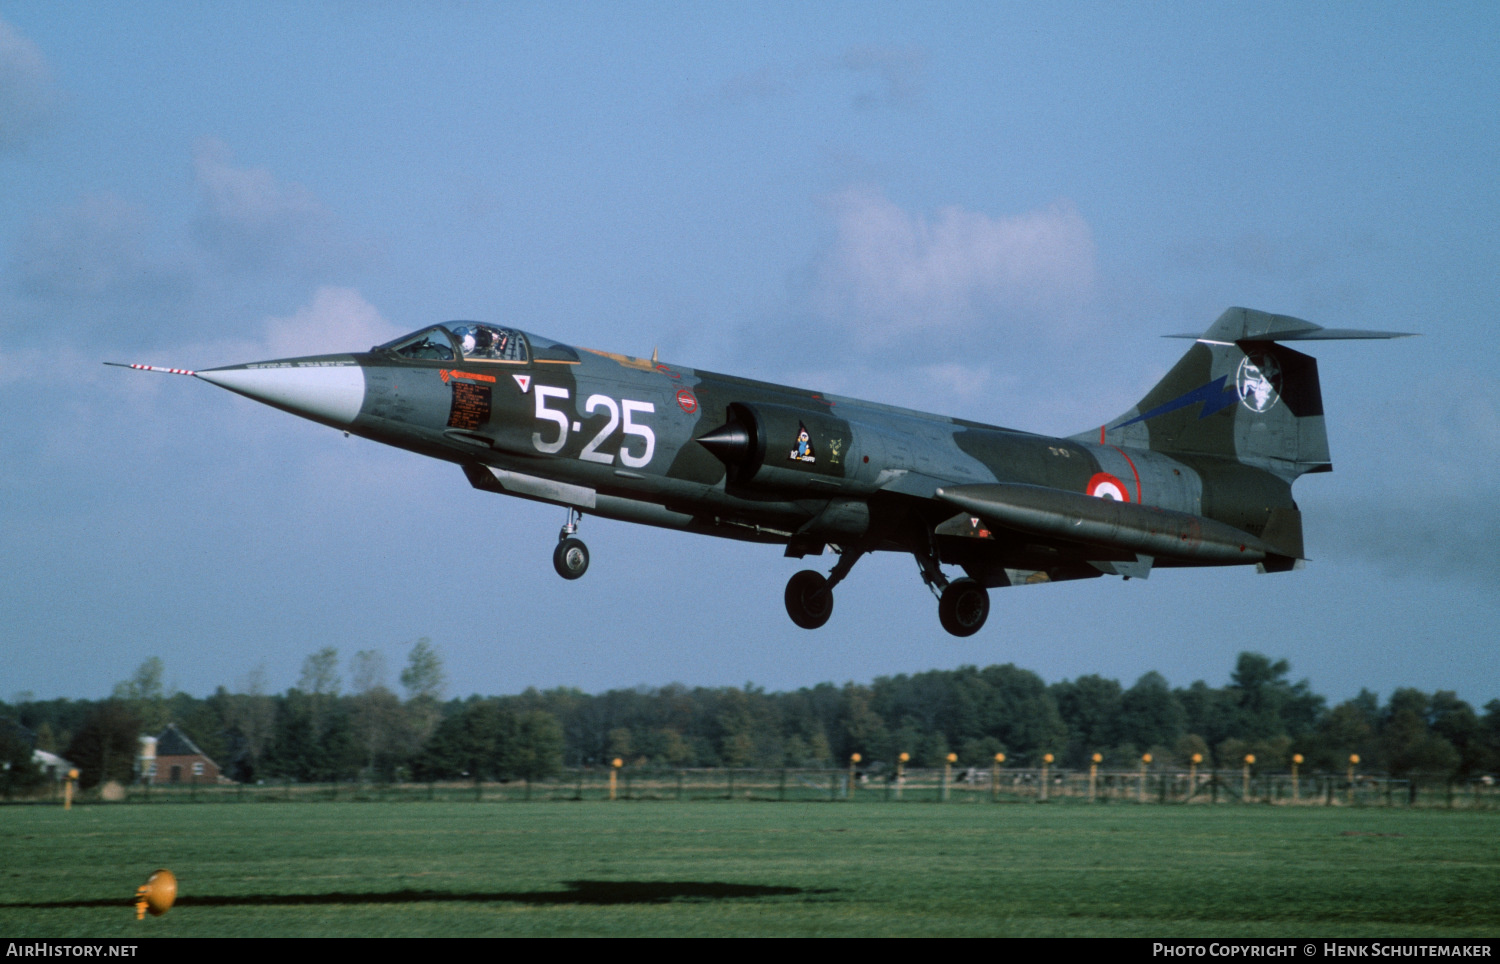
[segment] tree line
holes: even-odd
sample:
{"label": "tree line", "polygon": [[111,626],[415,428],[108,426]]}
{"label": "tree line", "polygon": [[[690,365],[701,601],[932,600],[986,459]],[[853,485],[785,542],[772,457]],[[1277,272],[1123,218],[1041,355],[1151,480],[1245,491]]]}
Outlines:
{"label": "tree line", "polygon": [[592,695],[570,688],[444,700],[445,676],[437,649],[424,639],[415,642],[399,678],[404,697],[386,687],[384,659],[376,650],[357,652],[347,665],[353,686],[345,692],[337,650],[325,648],[307,657],[297,687],[267,695],[253,677],[238,693],[221,687],[206,699],[164,690],[161,660],[149,659],[107,699],[0,702],[0,757],[12,786],[26,783],[32,747],[55,751],[81,767],[83,785],[133,778],[139,738],[174,723],[235,781],[543,779],[568,766],[601,765],[617,757],[629,764],[668,767],[835,767],[859,752],[866,767],[885,768],[905,752],[914,766],[940,766],[955,752],[961,765],[986,766],[1001,752],[1009,765],[1036,765],[1049,752],[1061,767],[1083,767],[1099,752],[1108,766],[1135,767],[1144,752],[1163,765],[1186,765],[1195,753],[1209,766],[1237,767],[1251,753],[1258,769],[1284,769],[1300,753],[1304,772],[1343,771],[1351,753],[1361,756],[1360,769],[1423,782],[1470,779],[1500,768],[1500,699],[1478,711],[1451,692],[1398,688],[1385,703],[1368,690],[1333,707],[1304,680],[1292,683],[1288,661],[1241,652],[1225,686],[1171,687],[1159,673],[1147,673],[1128,687],[1095,674],[1049,685],[1033,672],[1008,664],[881,677],[868,684],[831,682],[775,694],[756,687],[636,687]]}

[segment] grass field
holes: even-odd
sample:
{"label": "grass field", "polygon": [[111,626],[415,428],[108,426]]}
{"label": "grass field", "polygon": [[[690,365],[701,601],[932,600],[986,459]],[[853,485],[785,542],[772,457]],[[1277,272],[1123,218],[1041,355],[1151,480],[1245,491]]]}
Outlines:
{"label": "grass field", "polygon": [[[1500,936],[1500,813],[1338,808],[760,803],[361,803],[43,807],[0,807],[0,937],[593,935],[598,936],[1282,936]],[[181,883],[177,906],[164,917],[136,922],[130,902],[135,888],[157,867],[172,868]]]}

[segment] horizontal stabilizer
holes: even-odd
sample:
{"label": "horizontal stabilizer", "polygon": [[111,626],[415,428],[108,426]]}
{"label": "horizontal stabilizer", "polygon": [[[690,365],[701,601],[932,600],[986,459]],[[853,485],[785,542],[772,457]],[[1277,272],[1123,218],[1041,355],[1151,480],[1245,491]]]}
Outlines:
{"label": "horizontal stabilizer", "polygon": [[[1390,339],[1404,337],[1416,337],[1415,333],[1395,332],[1370,330],[1318,328],[1314,331],[1298,332],[1285,332],[1249,339],[1239,340],[1276,341],[1363,339]],[[1200,334],[1172,334],[1161,337],[1197,340],[1209,340]]]}
{"label": "horizontal stabilizer", "polygon": [[1253,535],[1221,522],[1195,515],[1039,486],[995,483],[938,488],[935,496],[984,519],[991,524],[1031,534],[1096,545],[1159,559],[1185,560],[1203,564],[1245,564],[1262,562],[1276,551]]}
{"label": "horizontal stabilizer", "polygon": [[1163,337],[1188,339],[1213,343],[1296,341],[1311,340],[1369,339],[1385,339],[1415,336],[1411,333],[1356,329],[1340,329],[1324,328],[1301,319],[1243,308],[1231,308],[1225,312],[1207,332],[1201,333],[1168,335]]}

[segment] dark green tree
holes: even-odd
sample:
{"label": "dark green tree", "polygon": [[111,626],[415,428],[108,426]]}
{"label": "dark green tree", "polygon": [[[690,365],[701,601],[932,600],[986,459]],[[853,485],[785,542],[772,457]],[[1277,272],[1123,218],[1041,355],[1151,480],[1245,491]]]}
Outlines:
{"label": "dark green tree", "polygon": [[1187,713],[1164,677],[1157,673],[1151,672],[1144,675],[1128,690],[1121,695],[1118,731],[1121,743],[1130,745],[1133,751],[1144,751],[1156,746],[1172,746],[1186,731]]}
{"label": "dark green tree", "polygon": [[6,797],[34,790],[45,782],[44,774],[33,761],[34,735],[14,720],[0,715],[0,794]]}
{"label": "dark green tree", "polygon": [[1117,746],[1121,741],[1120,733],[1122,689],[1117,681],[1105,679],[1097,675],[1087,675],[1073,681],[1054,684],[1050,689],[1069,735],[1068,747],[1063,759],[1065,765],[1076,767],[1085,766],[1091,755]]}
{"label": "dark green tree", "polygon": [[141,720],[126,701],[111,698],[93,705],[69,744],[64,756],[80,769],[80,787],[91,788],[109,780],[127,783],[132,781],[140,746],[139,739],[142,734]]}

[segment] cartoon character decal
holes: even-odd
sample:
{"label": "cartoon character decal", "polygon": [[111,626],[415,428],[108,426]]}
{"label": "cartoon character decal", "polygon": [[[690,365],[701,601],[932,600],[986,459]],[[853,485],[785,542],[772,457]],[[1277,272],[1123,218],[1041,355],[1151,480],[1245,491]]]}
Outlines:
{"label": "cartoon character decal", "polygon": [[789,460],[810,463],[814,463],[816,459],[814,450],[811,444],[808,431],[803,423],[799,421],[799,431],[796,442],[789,455]]}

